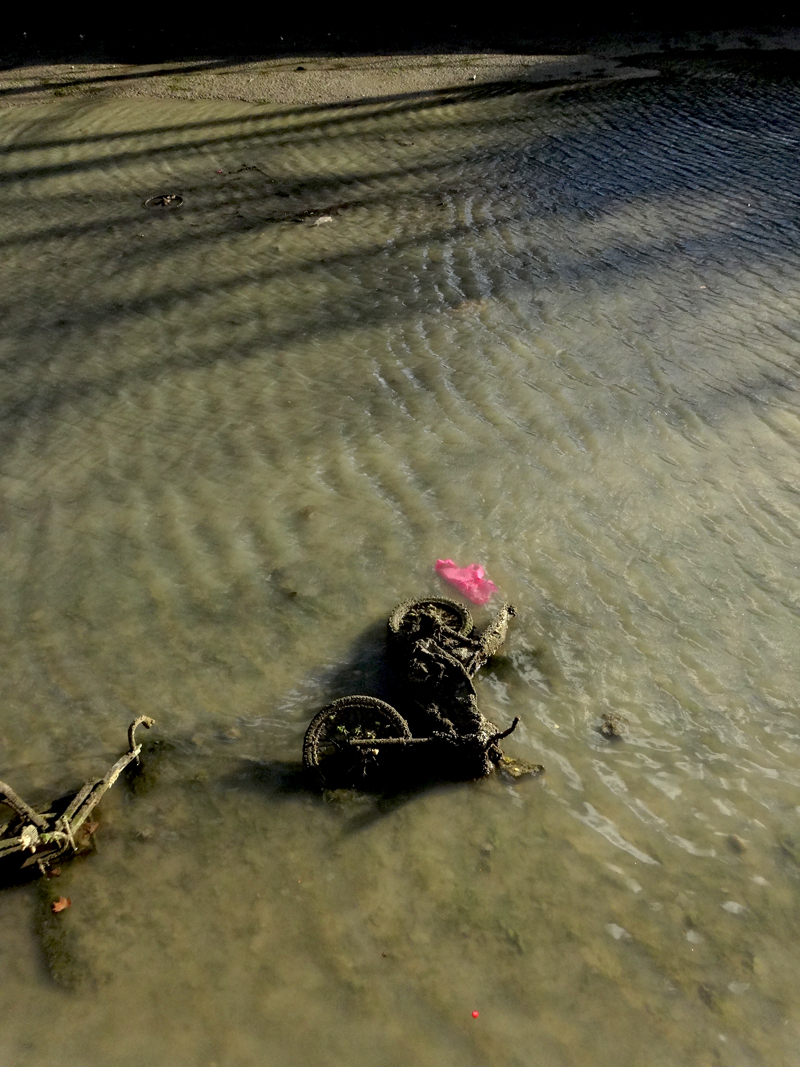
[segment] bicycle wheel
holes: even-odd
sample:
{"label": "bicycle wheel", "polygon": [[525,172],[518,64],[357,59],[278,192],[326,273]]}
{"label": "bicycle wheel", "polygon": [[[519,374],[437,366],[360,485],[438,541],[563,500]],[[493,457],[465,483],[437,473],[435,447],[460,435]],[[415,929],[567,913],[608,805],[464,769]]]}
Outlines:
{"label": "bicycle wheel", "polygon": [[321,785],[364,785],[373,776],[380,750],[364,746],[349,745],[348,741],[391,738],[410,738],[411,734],[406,721],[391,705],[374,697],[364,696],[348,696],[325,706],[314,718],[306,731],[303,748],[303,769],[315,776]]}
{"label": "bicycle wheel", "polygon": [[415,632],[417,622],[421,616],[426,616],[439,625],[454,631],[462,637],[468,637],[474,629],[474,622],[468,609],[461,604],[446,598],[424,598],[402,602],[392,611],[388,621],[390,634],[399,637],[411,636]]}

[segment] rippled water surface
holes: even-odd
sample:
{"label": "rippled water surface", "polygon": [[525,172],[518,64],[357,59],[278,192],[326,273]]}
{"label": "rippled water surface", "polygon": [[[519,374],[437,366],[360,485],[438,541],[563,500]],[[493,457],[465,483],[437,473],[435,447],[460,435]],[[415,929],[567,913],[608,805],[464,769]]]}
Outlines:
{"label": "rippled water surface", "polygon": [[[157,718],[138,789],[119,785],[103,802],[97,854],[66,867],[58,880],[0,895],[0,1061],[15,1067],[330,1065],[779,1065],[796,1063],[800,1024],[796,971],[800,877],[798,346],[800,339],[800,92],[796,81],[723,72],[565,91],[477,91],[343,107],[280,109],[232,103],[71,98],[1,113],[0,556],[0,776],[37,803],[101,772],[121,751],[134,713]],[[383,620],[401,598],[443,592],[431,568],[437,556],[481,562],[519,610],[503,656],[478,682],[481,708],[499,724],[523,718],[506,751],[545,764],[545,778],[511,785],[495,780],[429,791],[392,805],[356,798],[327,803],[299,789],[294,774],[307,721],[333,695],[380,690]],[[596,729],[605,711],[625,717],[625,739],[608,742]],[[145,197],[175,191],[185,206],[162,214],[143,209]],[[74,903],[56,922],[46,903],[61,893]]]}

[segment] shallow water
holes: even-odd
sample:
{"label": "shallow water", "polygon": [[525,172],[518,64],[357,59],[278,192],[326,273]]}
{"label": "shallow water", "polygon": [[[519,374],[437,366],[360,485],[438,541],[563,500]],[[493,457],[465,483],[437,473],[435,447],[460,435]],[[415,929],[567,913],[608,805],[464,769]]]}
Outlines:
{"label": "shallow water", "polygon": [[[28,1065],[371,1065],[794,1064],[800,1036],[796,967],[800,834],[798,418],[800,89],[794,80],[719,72],[568,91],[473,91],[339,108],[275,108],[229,103],[71,98],[0,113],[2,555],[0,777],[41,803],[97,773],[123,750],[126,725],[138,713],[157,719],[139,788],[118,787],[103,801],[97,853],[48,883],[0,895],[0,1063]],[[382,628],[389,610],[404,597],[445,592],[431,570],[437,556],[480,562],[519,610],[503,656],[479,681],[480,706],[499,725],[523,718],[505,751],[545,764],[545,778],[511,786],[498,780],[437,789],[388,805],[357,797],[326,803],[298,788],[295,770],[307,721],[333,695],[382,690]],[[624,740],[607,742],[596,728],[609,710],[628,721]],[[186,204],[165,214],[143,209],[145,198],[175,190]],[[74,902],[56,921],[46,903],[62,893]],[[291,221],[303,212],[331,208],[332,222]]]}

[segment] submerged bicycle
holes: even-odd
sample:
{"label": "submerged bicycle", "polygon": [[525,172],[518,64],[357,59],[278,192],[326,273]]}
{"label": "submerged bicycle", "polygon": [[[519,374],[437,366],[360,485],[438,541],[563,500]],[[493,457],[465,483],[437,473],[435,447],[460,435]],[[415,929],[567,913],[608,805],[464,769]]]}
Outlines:
{"label": "submerged bicycle", "polygon": [[87,851],[91,848],[91,836],[97,824],[88,822],[92,811],[130,763],[138,760],[143,745],[136,742],[135,732],[140,725],[148,729],[155,724],[152,718],[143,715],[130,724],[128,731],[128,749],[101,779],[89,781],[75,793],[52,803],[43,812],[38,812],[5,783],[0,781],[0,803],[12,809],[15,813],[10,822],[0,828],[0,877],[25,875],[31,869],[30,873],[47,874],[60,859]]}
{"label": "submerged bicycle", "polygon": [[468,780],[484,777],[497,766],[512,763],[525,774],[541,768],[505,758],[498,743],[514,731],[520,720],[516,716],[508,729],[500,730],[479,712],[472,677],[499,648],[505,638],[509,620],[516,614],[512,605],[503,603],[488,627],[479,634],[467,608],[443,597],[406,601],[394,610],[388,620],[388,651],[406,698],[405,716],[385,701],[364,694],[345,697],[328,704],[315,716],[307,729],[303,749],[303,766],[314,783],[321,788],[354,787],[369,791],[400,786],[416,779]]}

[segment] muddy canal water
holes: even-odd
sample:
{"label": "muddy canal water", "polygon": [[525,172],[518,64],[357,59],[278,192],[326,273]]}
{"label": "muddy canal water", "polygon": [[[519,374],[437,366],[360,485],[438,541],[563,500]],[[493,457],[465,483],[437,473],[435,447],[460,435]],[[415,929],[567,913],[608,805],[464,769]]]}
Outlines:
{"label": "muddy canal water", "polygon": [[[561,91],[484,89],[335,107],[280,108],[241,103],[72,97],[1,113],[0,777],[41,804],[103,770],[121,751],[133,715],[154,716],[142,781],[116,787],[102,804],[97,853],[47,883],[0,894],[0,1061],[14,1067],[256,1067],[409,1067],[795,1064],[800,1041],[797,968],[800,879],[800,727],[798,723],[800,232],[800,89],[796,80],[716,71]],[[432,569],[437,556],[481,564],[519,610],[503,656],[478,681],[481,707],[500,726],[523,720],[506,751],[545,764],[543,779],[438,788],[392,803],[305,793],[295,773],[306,723],[321,705],[341,693],[382,691],[382,633],[389,610],[404,597],[445,593]],[[609,741],[597,730],[604,712],[622,716],[625,737]],[[145,210],[147,197],[175,192],[185,199],[178,209]],[[47,901],[63,893],[73,907],[53,918]]]}

